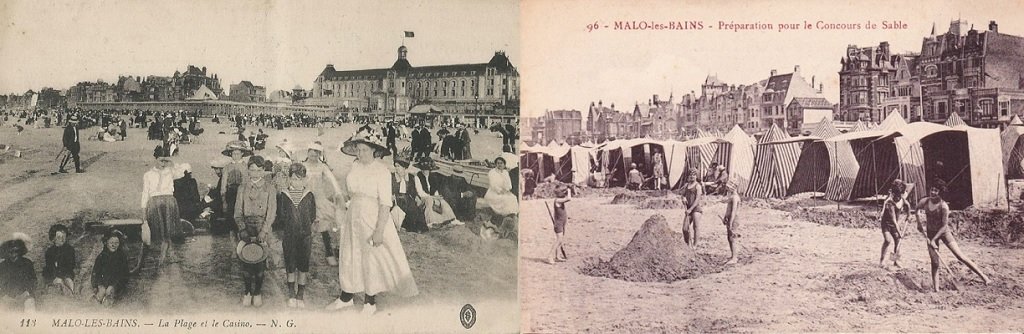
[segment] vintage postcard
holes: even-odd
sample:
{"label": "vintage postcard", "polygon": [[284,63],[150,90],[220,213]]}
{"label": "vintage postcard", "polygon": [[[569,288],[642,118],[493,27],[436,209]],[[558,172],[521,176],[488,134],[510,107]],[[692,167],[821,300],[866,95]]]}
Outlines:
{"label": "vintage postcard", "polygon": [[1024,297],[1021,207],[1024,94],[1024,19],[1020,1],[783,1],[523,1],[521,19],[523,87],[521,169],[523,174],[519,280],[523,332],[552,333],[601,332],[1018,332],[1024,325],[1018,314]]}
{"label": "vintage postcard", "polygon": [[517,287],[518,160],[516,156],[520,99],[519,2],[510,0],[476,1],[44,1],[5,1],[0,6],[0,237],[1,332],[221,333],[410,332],[439,333],[467,332],[510,333],[521,331]]}

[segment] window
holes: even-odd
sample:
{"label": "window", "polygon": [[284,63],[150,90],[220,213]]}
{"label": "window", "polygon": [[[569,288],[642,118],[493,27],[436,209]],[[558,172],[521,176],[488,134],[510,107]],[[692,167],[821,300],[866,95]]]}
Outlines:
{"label": "window", "polygon": [[942,101],[938,101],[937,103],[936,101],[936,113],[935,118],[938,119],[945,119],[948,112],[947,110],[947,106],[946,102]]}
{"label": "window", "polygon": [[929,77],[936,77],[938,74],[938,70],[936,65],[930,65],[925,68],[925,75]]}
{"label": "window", "polygon": [[999,104],[1000,114],[1003,116],[1008,116],[1009,102],[1003,101],[1005,102],[999,102]]}
{"label": "window", "polygon": [[996,110],[992,100],[990,99],[984,99],[979,101],[979,108],[982,116],[996,116]]}

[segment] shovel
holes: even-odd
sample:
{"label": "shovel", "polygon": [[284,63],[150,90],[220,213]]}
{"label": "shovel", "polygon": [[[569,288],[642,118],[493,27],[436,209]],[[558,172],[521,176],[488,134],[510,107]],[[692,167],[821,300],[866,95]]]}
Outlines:
{"label": "shovel", "polygon": [[[960,286],[957,282],[959,278],[952,272],[950,268],[943,259],[939,252],[938,246],[932,247],[931,243],[927,246],[934,251],[935,255],[939,262],[941,267],[943,267],[947,273],[946,280],[953,285],[956,290],[959,291],[961,290]],[[925,233],[925,237],[927,241],[927,236]]]}

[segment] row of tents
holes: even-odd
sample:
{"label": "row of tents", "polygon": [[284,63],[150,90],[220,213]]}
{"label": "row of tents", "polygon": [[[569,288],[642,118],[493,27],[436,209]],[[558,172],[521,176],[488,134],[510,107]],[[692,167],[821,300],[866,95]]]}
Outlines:
{"label": "row of tents", "polygon": [[[842,134],[832,122],[824,119],[808,135],[793,137],[774,125],[756,140],[737,126],[720,137],[700,130],[695,138],[683,141],[642,138],[570,146],[553,142],[546,146],[525,147],[520,151],[521,166],[533,170],[538,179],[552,177],[563,182],[587,185],[595,173],[608,175],[612,187],[625,185],[625,175],[633,162],[644,175],[651,176],[655,168],[661,168],[673,188],[679,187],[691,169],[699,177],[706,174],[712,163],[723,165],[742,195],[757,198],[781,198],[805,192],[823,193],[825,198],[835,201],[846,201],[885,195],[895,178],[914,184],[909,197],[914,200],[927,196],[928,183],[940,180],[947,184],[946,199],[955,210],[974,205],[997,205],[1006,200],[1006,178],[1024,178],[1024,125],[1017,116],[1004,131],[969,127],[955,112],[944,124],[925,122],[907,123],[898,112],[893,112],[880,124],[872,128],[857,126]],[[654,166],[654,156],[657,152],[663,155],[663,166]]]}

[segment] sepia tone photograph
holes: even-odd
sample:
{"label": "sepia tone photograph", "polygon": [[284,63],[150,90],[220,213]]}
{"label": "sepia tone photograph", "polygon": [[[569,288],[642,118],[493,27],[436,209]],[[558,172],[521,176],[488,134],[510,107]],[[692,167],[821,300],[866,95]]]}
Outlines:
{"label": "sepia tone photograph", "polygon": [[1024,304],[1024,238],[1021,136],[1024,132],[1024,17],[1017,1],[893,1],[819,2],[653,1],[645,2],[523,1],[521,19],[523,87],[520,158],[522,178],[519,274],[522,332],[535,333],[620,332],[1018,332],[1024,325],[1019,315]]}
{"label": "sepia tone photograph", "polygon": [[0,5],[0,283],[2,332],[188,331],[193,332],[519,332],[518,265],[520,62],[518,1],[136,1],[132,0],[78,1],[6,1]]}

